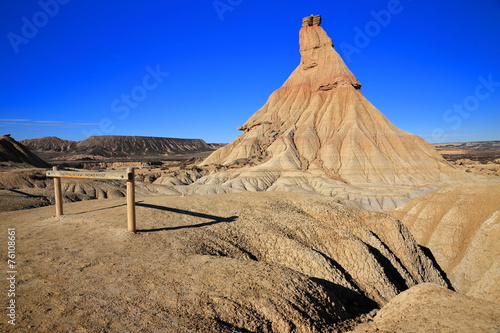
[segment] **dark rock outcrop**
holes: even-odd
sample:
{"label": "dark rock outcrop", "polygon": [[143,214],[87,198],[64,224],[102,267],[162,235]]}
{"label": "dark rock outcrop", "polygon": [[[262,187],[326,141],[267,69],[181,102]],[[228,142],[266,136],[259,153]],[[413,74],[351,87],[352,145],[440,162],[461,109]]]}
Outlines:
{"label": "dark rock outcrop", "polygon": [[50,167],[50,165],[31,152],[28,148],[19,142],[10,137],[10,135],[3,135],[0,139],[0,166],[7,167],[19,168],[28,167],[35,167],[46,168]]}

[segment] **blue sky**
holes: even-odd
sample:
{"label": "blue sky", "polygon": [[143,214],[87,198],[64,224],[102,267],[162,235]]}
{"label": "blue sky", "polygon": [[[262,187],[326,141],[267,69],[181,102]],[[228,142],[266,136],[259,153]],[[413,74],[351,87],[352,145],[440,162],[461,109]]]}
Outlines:
{"label": "blue sky", "polygon": [[314,14],[323,15],[323,27],[334,41],[336,48],[361,83],[364,95],[399,128],[419,135],[431,142],[500,140],[500,0],[459,1],[402,0],[364,1],[315,1],[208,0],[118,1],[44,0],[28,2],[8,0],[0,3],[0,134],[11,134],[17,140],[47,136],[55,136],[71,140],[82,140],[91,135],[132,135],[201,138],[209,142],[231,142],[240,132],[235,129],[241,125],[265,103],[271,92],[279,88],[299,63],[298,36],[302,17]]}

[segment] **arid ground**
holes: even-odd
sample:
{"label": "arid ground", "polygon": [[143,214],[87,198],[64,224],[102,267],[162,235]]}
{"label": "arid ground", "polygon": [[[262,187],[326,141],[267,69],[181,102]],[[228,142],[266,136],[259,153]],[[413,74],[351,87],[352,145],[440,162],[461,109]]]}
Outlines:
{"label": "arid ground", "polygon": [[[96,200],[65,204],[65,216],[54,218],[54,206],[0,213],[1,229],[16,228],[17,259],[16,332],[122,332],[126,331],[213,332],[330,332],[353,328],[356,323],[368,321],[379,308],[397,301],[399,305],[383,309],[384,317],[367,324],[395,332],[410,324],[439,322],[431,327],[437,332],[493,332],[498,329],[499,309],[495,303],[462,295],[445,289],[449,282],[415,241],[404,225],[384,214],[366,212],[323,197],[275,192],[211,195],[189,197],[167,196],[137,197],[138,234],[127,233],[125,199]],[[392,301],[394,296],[412,286],[424,282],[433,282],[429,287],[402,294]],[[396,315],[404,306],[408,308],[408,318]],[[0,325],[2,331],[12,331],[3,319]],[[3,250],[1,260],[6,263],[6,254]],[[428,332],[424,327],[413,331]]]}
{"label": "arid ground", "polygon": [[[346,65],[321,26],[321,15],[303,17],[299,38],[301,61],[284,84],[270,95],[266,103],[239,128],[243,133],[228,145],[209,144],[199,139],[179,139],[155,137],[97,136],[76,142],[53,137],[25,140],[26,146],[7,135],[0,137],[0,223],[2,246],[0,257],[6,277],[2,283],[0,300],[3,310],[0,332],[274,332],[278,333],[341,332],[500,332],[500,211],[499,142],[482,142],[432,145],[420,137],[399,129],[361,93],[362,85]],[[65,214],[55,218],[54,181],[44,174],[52,165],[69,170],[118,171],[135,166],[137,233],[127,231],[126,182],[68,178],[61,179]]]}

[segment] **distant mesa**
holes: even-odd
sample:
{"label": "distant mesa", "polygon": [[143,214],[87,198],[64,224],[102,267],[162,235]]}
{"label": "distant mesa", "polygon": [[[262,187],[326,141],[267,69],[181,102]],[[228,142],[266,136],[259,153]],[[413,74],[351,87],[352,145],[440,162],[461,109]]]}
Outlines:
{"label": "distant mesa", "polygon": [[50,167],[50,165],[31,152],[27,147],[13,139],[9,134],[0,137],[0,167],[15,168],[38,167],[42,168],[46,168]]}
{"label": "distant mesa", "polygon": [[131,136],[93,136],[81,141],[71,141],[65,140],[55,137],[46,137],[35,139],[23,140],[22,143],[41,156],[46,156],[51,159],[57,159],[64,158],[66,159],[79,158],[86,156],[90,158],[125,158],[147,156],[161,156],[209,151],[219,148],[223,144],[207,144],[203,139],[188,139],[157,137]]}

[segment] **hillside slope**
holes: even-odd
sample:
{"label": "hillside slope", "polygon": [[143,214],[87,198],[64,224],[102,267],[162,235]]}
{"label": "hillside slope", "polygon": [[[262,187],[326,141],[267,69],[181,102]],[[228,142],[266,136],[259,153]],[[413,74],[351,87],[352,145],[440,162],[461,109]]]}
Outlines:
{"label": "hillside slope", "polygon": [[0,137],[0,167],[15,168],[38,167],[42,168],[46,168],[50,167],[50,165],[31,152],[27,147],[10,137],[10,135],[4,135]]}
{"label": "hillside slope", "polygon": [[370,333],[374,332],[385,333],[403,332],[422,333],[434,332],[445,333],[496,333],[500,331],[500,308],[496,304],[457,293],[433,284],[420,284],[400,294],[394,298],[379,311],[372,322],[358,326],[352,333]]}
{"label": "hillside slope", "polygon": [[395,217],[401,220],[409,228],[419,245],[426,247],[432,252],[437,262],[447,275],[456,290],[465,294],[497,302],[500,298],[500,247],[498,243],[500,236],[500,179],[491,178],[488,183],[467,184],[450,186],[414,199],[391,213]]}
{"label": "hillside slope", "polygon": [[64,140],[57,137],[41,137],[43,138],[29,139],[23,140],[20,142],[33,151],[40,152],[66,152],[70,151],[74,149],[77,142],[76,141]]}

